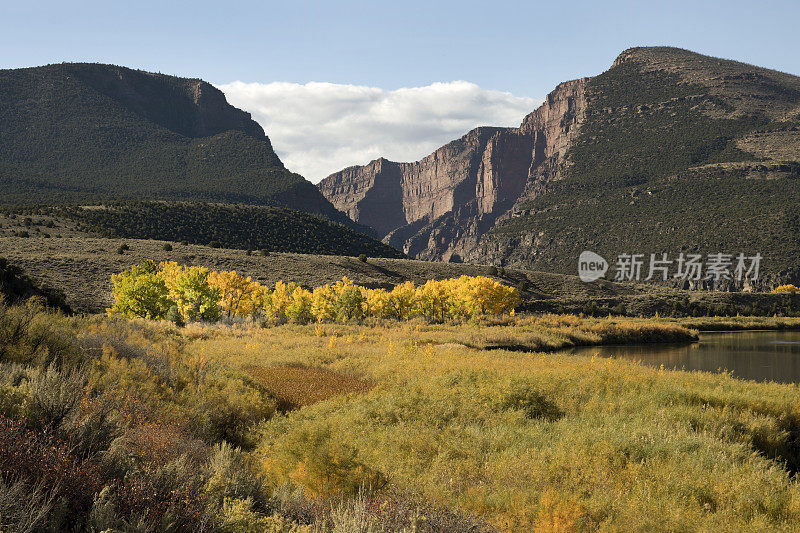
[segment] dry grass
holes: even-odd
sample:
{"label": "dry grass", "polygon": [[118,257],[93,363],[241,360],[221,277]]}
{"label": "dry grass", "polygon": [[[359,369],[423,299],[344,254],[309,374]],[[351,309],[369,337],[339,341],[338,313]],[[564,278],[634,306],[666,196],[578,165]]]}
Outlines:
{"label": "dry grass", "polygon": [[800,329],[800,318],[796,317],[700,317],[694,318],[673,319],[674,322],[684,327],[702,331],[725,331],[748,330],[781,330]]}
{"label": "dry grass", "polygon": [[374,382],[364,380],[357,377],[321,368],[310,368],[298,365],[265,366],[264,367],[248,366],[243,369],[268,388],[277,400],[278,410],[289,410],[312,404],[345,394],[366,392],[375,386]]}
{"label": "dry grass", "polygon": [[[178,455],[213,458],[198,491],[186,493],[192,503],[184,517],[200,517],[198,505],[222,506],[222,523],[242,523],[243,531],[267,531],[267,491],[301,486],[321,497],[356,493],[363,486],[374,488],[381,511],[391,508],[391,494],[403,494],[424,505],[483,518],[501,531],[795,531],[800,527],[800,448],[795,437],[800,431],[800,389],[795,385],[744,382],[724,373],[681,372],[645,367],[629,361],[553,353],[477,349],[464,344],[505,336],[512,342],[554,346],[561,342],[639,341],[692,333],[667,320],[589,319],[566,315],[524,316],[476,320],[471,323],[434,325],[418,320],[401,323],[287,325],[263,329],[249,324],[175,327],[166,323],[116,320],[106,317],[66,318],[53,315],[54,333],[73,330],[93,369],[89,390],[98,392],[96,406],[119,403],[126,439],[104,438],[103,442],[123,442],[144,463],[166,469]],[[133,509],[150,505],[156,487],[163,496],[160,508],[168,509],[184,485],[173,483],[205,471],[191,462],[151,478],[132,473],[122,503]],[[72,389],[65,387],[15,385],[18,367],[6,367],[6,378],[0,379],[0,408],[10,413],[28,404],[25,394]],[[301,408],[273,416],[274,396],[267,388]],[[233,438],[253,449],[252,456],[225,445],[209,449],[208,443]],[[6,443],[24,457],[32,448],[15,437]],[[89,499],[100,487],[89,487],[78,494]],[[314,523],[314,514],[285,513]],[[30,456],[25,465],[53,465]],[[231,492],[238,500],[216,499]],[[393,521],[380,518],[391,532]],[[452,526],[449,531],[476,530]]]}

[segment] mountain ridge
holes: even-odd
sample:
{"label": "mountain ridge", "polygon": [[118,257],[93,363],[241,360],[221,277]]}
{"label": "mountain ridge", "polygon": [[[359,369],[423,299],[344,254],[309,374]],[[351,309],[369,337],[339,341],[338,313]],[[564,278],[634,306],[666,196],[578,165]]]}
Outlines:
{"label": "mountain ridge", "polygon": [[285,168],[273,149],[268,136],[250,114],[229,104],[221,90],[198,78],[183,78],[99,63],[65,63],[0,71],[0,204],[86,202],[113,200],[186,200],[279,206],[322,215],[353,227],[352,222],[337,212],[310,182]]}
{"label": "mountain ridge", "polygon": [[[760,245],[773,254],[767,268],[775,274],[791,275],[790,269],[800,263],[800,245],[796,242],[789,198],[795,198],[795,163],[800,162],[800,138],[795,128],[800,112],[800,77],[671,47],[638,47],[623,51],[603,74],[559,83],[542,105],[524,118],[519,128],[496,128],[493,143],[472,142],[457,153],[442,152],[450,143],[415,163],[394,163],[398,169],[418,168],[432,159],[437,162],[417,184],[417,190],[436,190],[444,209],[434,210],[425,202],[415,202],[409,173],[400,173],[398,182],[405,195],[401,214],[374,205],[370,196],[375,162],[332,174],[320,183],[320,190],[333,204],[356,220],[368,219],[371,212],[384,210],[384,220],[405,221],[382,237],[414,258],[482,262],[572,273],[579,250],[596,248],[610,255],[622,252],[610,248],[625,245],[642,246],[641,254],[674,245],[674,252],[702,247]],[[644,222],[658,224],[646,209],[627,209],[630,219],[611,224],[595,218],[590,221],[596,226],[582,233],[574,222],[590,218],[585,209],[593,209],[608,219],[634,198],[649,194],[646,189],[658,183],[666,205],[683,190],[674,184],[690,171],[696,175],[693,198],[684,198],[686,205],[695,207],[706,218],[665,216],[665,221],[675,225],[673,233],[662,232],[663,243],[635,234]],[[707,225],[727,212],[741,211],[746,219],[758,219],[758,208],[767,209],[773,199],[781,215],[778,246],[761,237],[774,231],[763,222],[753,226],[761,235],[748,241],[727,225],[718,245]],[[756,175],[762,176],[757,192],[764,197],[745,212],[737,208]],[[531,146],[530,152],[507,150],[511,139]],[[712,177],[720,172],[725,175],[722,186]],[[459,140],[477,139],[474,129]],[[724,194],[724,186],[742,194]],[[398,188],[389,181],[383,187]]]}

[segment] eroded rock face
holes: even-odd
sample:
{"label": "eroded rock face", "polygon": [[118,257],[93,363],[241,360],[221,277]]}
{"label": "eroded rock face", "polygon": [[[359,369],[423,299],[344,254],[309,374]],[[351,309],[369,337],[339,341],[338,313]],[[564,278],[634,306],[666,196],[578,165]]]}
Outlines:
{"label": "eroded rock face", "polygon": [[350,167],[329,176],[318,185],[326,198],[355,221],[373,227],[385,241],[402,249],[412,257],[444,261],[468,257],[482,235],[491,228],[495,221],[509,211],[527,188],[532,191],[546,181],[558,178],[566,150],[582,119],[585,108],[585,78],[561,84],[548,96],[544,104],[525,118],[519,128],[478,127],[419,161],[411,163],[398,163],[379,158],[364,166]]}

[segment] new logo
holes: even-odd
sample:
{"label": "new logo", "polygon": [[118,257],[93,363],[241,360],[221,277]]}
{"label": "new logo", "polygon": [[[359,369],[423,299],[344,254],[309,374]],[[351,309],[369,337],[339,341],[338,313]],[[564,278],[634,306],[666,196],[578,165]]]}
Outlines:
{"label": "new logo", "polygon": [[578,271],[580,279],[584,282],[589,282],[594,281],[603,277],[607,271],[609,266],[608,262],[601,256],[590,251],[583,251],[579,257]]}

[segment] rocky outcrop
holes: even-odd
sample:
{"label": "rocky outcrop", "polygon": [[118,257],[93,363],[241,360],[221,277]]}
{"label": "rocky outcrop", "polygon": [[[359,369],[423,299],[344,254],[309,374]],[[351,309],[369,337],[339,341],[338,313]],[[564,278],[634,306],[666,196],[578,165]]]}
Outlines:
{"label": "rocky outcrop", "polygon": [[177,77],[131,69],[113,65],[91,64],[67,64],[60,67],[79,79],[88,86],[114,100],[126,108],[172,131],[191,138],[209,137],[231,130],[240,131],[251,137],[261,140],[266,138],[265,132],[249,113],[230,105],[221,91],[212,85],[199,79]]}
{"label": "rocky outcrop", "polygon": [[557,179],[570,141],[578,129],[585,110],[585,78],[560,84],[539,108],[524,118],[519,128],[478,127],[419,161],[411,163],[397,163],[380,158],[364,166],[349,167],[328,177],[319,184],[320,191],[336,207],[355,221],[374,228],[385,241],[402,249],[412,257],[437,260],[457,260],[467,256],[483,234],[501,217],[507,213],[527,188],[533,190],[552,179]]}

